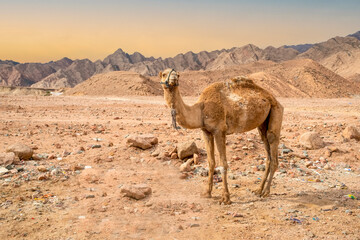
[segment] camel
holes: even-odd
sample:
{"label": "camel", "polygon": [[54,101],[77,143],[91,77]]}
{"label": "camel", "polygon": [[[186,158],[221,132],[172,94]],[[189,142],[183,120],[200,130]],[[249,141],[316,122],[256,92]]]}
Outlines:
{"label": "camel", "polygon": [[179,74],[173,69],[167,69],[159,73],[164,92],[164,98],[167,105],[171,108],[173,117],[173,125],[176,129],[176,122],[181,126],[188,129],[192,129],[201,128],[206,147],[207,159],[209,165],[208,184],[206,189],[200,196],[211,198],[211,194],[213,185],[213,178],[215,165],[214,146],[214,140],[220,157],[222,181],[223,179],[223,190],[221,202],[225,204],[230,204],[230,194],[228,189],[227,178],[228,166],[226,156],[226,135],[237,133],[243,133],[251,130],[257,128],[265,147],[267,153],[266,168],[259,188],[253,192],[260,197],[267,197],[270,193],[270,187],[274,174],[278,167],[278,148],[283,115],[283,107],[275,98],[272,94],[254,83],[252,80],[245,77],[236,77],[224,82],[217,82],[212,84],[203,90],[197,102],[191,106],[185,104],[180,93],[179,86]]}

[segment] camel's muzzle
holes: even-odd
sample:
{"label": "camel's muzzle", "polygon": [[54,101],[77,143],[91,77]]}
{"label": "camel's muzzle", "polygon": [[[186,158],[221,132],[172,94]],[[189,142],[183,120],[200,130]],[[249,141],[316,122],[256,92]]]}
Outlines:
{"label": "camel's muzzle", "polygon": [[160,84],[164,84],[165,86],[165,88],[170,88],[175,86],[179,86],[178,79],[179,78],[171,76],[172,72],[176,72],[175,71],[173,68],[169,73],[165,81],[164,82],[160,82]]}

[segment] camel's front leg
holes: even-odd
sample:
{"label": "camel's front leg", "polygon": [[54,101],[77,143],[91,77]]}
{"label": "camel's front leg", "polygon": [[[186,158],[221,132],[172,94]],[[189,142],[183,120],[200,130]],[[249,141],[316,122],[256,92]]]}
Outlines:
{"label": "camel's front leg", "polygon": [[206,190],[201,195],[204,197],[211,198],[211,194],[213,185],[213,178],[215,165],[214,148],[214,139],[213,135],[209,132],[205,130],[203,130],[203,136],[205,143],[207,153],[207,157],[209,168],[209,172],[208,185]]}
{"label": "camel's front leg", "polygon": [[228,166],[226,156],[226,137],[225,132],[217,132],[219,133],[215,134],[215,140],[218,151],[220,156],[220,160],[222,165],[222,169],[221,172],[223,180],[223,191],[222,202],[226,204],[231,204],[230,198],[230,194],[228,189],[227,178],[227,174]]}

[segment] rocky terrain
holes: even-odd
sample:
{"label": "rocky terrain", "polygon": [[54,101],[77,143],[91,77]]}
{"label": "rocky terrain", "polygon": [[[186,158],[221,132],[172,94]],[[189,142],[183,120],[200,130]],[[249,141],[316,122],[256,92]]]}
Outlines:
{"label": "rocky terrain", "polygon": [[[229,182],[232,205],[219,205],[222,189],[222,180],[216,169],[213,198],[205,199],[199,196],[207,180],[207,167],[206,156],[200,130],[171,129],[170,110],[165,107],[163,98],[154,96],[110,98],[82,96],[0,96],[0,220],[0,238],[6,239],[259,239],[358,239],[360,234],[360,191],[359,187],[360,173],[360,133],[360,100],[356,98],[330,99],[311,99],[279,98],[285,109],[281,141],[279,147],[279,168],[275,175],[270,197],[261,200],[251,192],[259,185],[264,170],[265,150],[256,129],[247,133],[230,135],[227,139],[227,156],[229,164]],[[118,77],[111,74],[103,76],[115,82]],[[197,99],[188,96],[184,101],[193,104]],[[194,146],[187,153],[184,158],[185,145]]]}
{"label": "rocky terrain", "polygon": [[359,31],[346,37],[335,37],[327,41],[316,44],[306,44],[291,46],[284,46],[277,48],[270,46],[264,49],[251,44],[246,45],[242,47],[236,47],[208,52],[204,51],[198,53],[188,52],[184,54],[179,54],[174,57],[162,59],[163,58],[145,57],[140,53],[136,52],[132,54],[125,53],[121,48],[102,60],[98,60],[94,62],[87,59],[77,60],[72,60],[65,58],[58,61],[41,64],[42,63],[19,63],[12,61],[0,61],[0,85],[11,86],[30,86],[38,88],[59,88],[72,87],[96,74],[105,73],[112,71],[126,71],[135,72],[147,76],[156,76],[158,72],[168,68],[173,68],[179,71],[194,71],[205,70],[210,71],[224,69],[230,67],[241,67],[241,65],[266,60],[278,63],[294,59],[304,58],[308,58],[316,61],[332,71],[349,80],[358,82],[360,73],[359,62],[360,48]]}

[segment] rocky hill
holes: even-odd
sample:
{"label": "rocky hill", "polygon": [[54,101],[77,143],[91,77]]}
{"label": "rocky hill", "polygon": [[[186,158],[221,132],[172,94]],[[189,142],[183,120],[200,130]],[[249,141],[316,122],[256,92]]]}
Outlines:
{"label": "rocky hill", "polygon": [[[329,98],[348,97],[360,93],[360,83],[355,83],[344,78],[324,67],[320,64],[310,59],[296,59],[278,63],[270,61],[260,61],[221,69],[205,71],[187,71],[180,74],[180,79],[181,91],[183,95],[195,96],[200,94],[205,87],[214,82],[221,81],[226,81],[235,76],[242,75],[250,77],[258,84],[271,92],[276,96],[281,97],[302,97]],[[159,79],[153,78],[154,82]]]}
{"label": "rocky hill", "polygon": [[104,96],[116,96],[139,95],[143,96],[152,95],[162,95],[162,90],[159,83],[153,81],[149,78],[133,72],[118,71],[108,72],[109,73],[98,74],[93,76],[87,80],[79,84],[73,88],[67,90],[64,94],[71,95],[81,95]]}
{"label": "rocky hill", "polygon": [[311,48],[307,51],[297,56],[297,58],[307,58],[312,59],[316,61],[343,77],[354,80],[360,80],[359,76],[360,72],[360,40],[355,37],[336,37],[332,38],[325,42],[316,44]]}
{"label": "rocky hill", "polygon": [[67,58],[62,58],[64,59],[43,64],[41,63],[19,63],[11,61],[0,61],[0,85],[9,86],[29,86],[41,80],[60,69],[64,69],[71,65],[73,61]]}

